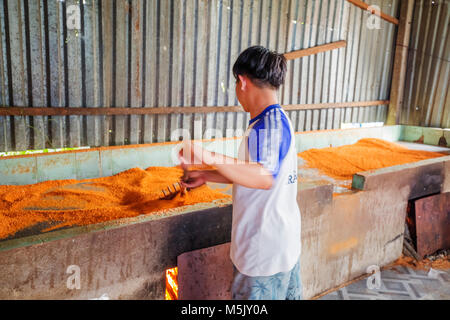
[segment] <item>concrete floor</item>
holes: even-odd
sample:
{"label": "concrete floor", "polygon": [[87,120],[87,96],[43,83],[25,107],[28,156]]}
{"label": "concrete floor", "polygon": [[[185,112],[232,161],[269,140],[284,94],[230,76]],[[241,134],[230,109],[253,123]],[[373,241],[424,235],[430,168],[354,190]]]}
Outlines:
{"label": "concrete floor", "polygon": [[446,270],[439,270],[439,274],[429,276],[427,271],[413,269],[401,266],[397,266],[391,269],[381,271],[381,285],[380,289],[368,289],[367,282],[367,278],[351,284],[338,290],[328,294],[317,300],[450,300],[450,269]]}

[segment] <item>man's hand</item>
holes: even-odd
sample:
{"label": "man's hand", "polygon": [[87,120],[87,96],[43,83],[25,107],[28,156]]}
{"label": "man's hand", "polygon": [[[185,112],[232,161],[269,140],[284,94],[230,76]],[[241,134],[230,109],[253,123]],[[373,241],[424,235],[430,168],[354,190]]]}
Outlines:
{"label": "man's hand", "polygon": [[179,156],[186,173],[186,168],[201,164],[216,167],[215,171],[198,173],[194,178],[193,185],[200,185],[207,181],[223,183],[236,183],[248,188],[265,189],[269,189],[273,186],[274,179],[270,171],[269,171],[260,164],[256,162],[245,161],[208,151],[192,142],[184,142],[182,150],[180,150]]}
{"label": "man's hand", "polygon": [[186,188],[195,188],[201,186],[207,182],[224,183],[229,184],[233,182],[226,178],[216,170],[196,170],[190,171],[189,168],[193,165],[190,165],[182,155],[180,151],[179,157],[180,165],[184,172],[183,179],[182,177],[181,185]]}
{"label": "man's hand", "polygon": [[184,177],[184,180],[180,182],[183,187],[188,188],[196,188],[206,183],[206,175],[203,171],[200,170],[196,171],[187,171]]}
{"label": "man's hand", "polygon": [[180,183],[183,187],[188,188],[196,188],[206,183],[206,173],[205,175],[203,171],[197,170],[199,171],[189,171],[189,165],[185,158],[181,155],[181,150],[179,155],[180,165],[184,172],[184,174]]}

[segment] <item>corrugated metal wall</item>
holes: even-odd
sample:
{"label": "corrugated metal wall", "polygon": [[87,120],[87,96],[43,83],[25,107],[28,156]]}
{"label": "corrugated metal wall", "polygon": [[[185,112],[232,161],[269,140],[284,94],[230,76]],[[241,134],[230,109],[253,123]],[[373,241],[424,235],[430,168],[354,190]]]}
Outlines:
{"label": "corrugated metal wall", "polygon": [[[84,0],[0,0],[0,106],[101,107],[223,106],[237,105],[231,68],[238,54],[248,46],[260,44],[283,53],[339,40],[347,40],[347,47],[288,62],[287,82],[280,92],[282,104],[380,100],[389,98],[395,26],[384,21],[380,23],[381,29],[370,29],[365,25],[369,14],[342,0]],[[218,113],[213,114],[136,115],[126,116],[70,116],[0,117],[0,151],[86,145],[95,146],[158,142],[171,140],[171,131],[179,127],[188,128],[195,137],[200,137],[207,128],[215,128],[225,136],[242,134],[249,118],[246,113]],[[294,111],[289,113],[297,131],[338,128],[341,122],[385,121],[387,106]],[[67,7],[74,4],[80,6],[81,30],[67,29]],[[370,1],[387,13],[397,17],[398,0]]]}
{"label": "corrugated metal wall", "polygon": [[450,128],[450,53],[450,34],[449,30],[450,18],[450,0],[434,0],[432,1],[415,1],[414,14],[411,32],[410,46],[408,57],[407,73],[401,118],[402,124]]}

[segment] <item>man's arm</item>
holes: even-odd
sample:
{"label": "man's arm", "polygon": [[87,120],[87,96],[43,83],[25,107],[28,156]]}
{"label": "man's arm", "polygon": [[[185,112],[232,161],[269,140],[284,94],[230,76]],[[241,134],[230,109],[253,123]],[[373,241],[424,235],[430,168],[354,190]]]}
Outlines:
{"label": "man's arm", "polygon": [[229,184],[234,183],[223,176],[216,170],[195,170],[193,171],[187,171],[183,181],[180,182],[184,187],[189,188],[196,188],[208,182],[222,183]]}
{"label": "man's arm", "polygon": [[203,150],[203,155],[206,159],[205,162],[216,167],[218,172],[224,177],[232,182],[249,188],[262,189],[270,189],[273,183],[273,175],[259,163],[244,161],[210,152],[206,150]]}
{"label": "man's arm", "polygon": [[215,169],[203,170],[189,170],[189,165],[187,161],[181,156],[182,152],[180,152],[179,156],[181,168],[186,172],[181,182],[182,185],[187,188],[195,188],[200,186],[208,182],[221,183],[228,184],[232,184],[233,182],[224,177],[219,171]]}
{"label": "man's arm", "polygon": [[211,152],[204,149],[199,146],[192,143],[186,143],[182,149],[183,154],[187,154],[189,159],[194,159],[198,162],[208,165],[216,167],[218,172],[211,172],[209,176],[205,176],[205,180],[213,182],[228,183],[235,183],[249,188],[264,189],[270,189],[274,181],[272,174],[260,164],[255,162],[244,161]]}
{"label": "man's arm", "polygon": [[220,183],[231,184],[234,182],[226,178],[217,170],[206,170],[202,173],[204,173],[205,180],[209,182]]}

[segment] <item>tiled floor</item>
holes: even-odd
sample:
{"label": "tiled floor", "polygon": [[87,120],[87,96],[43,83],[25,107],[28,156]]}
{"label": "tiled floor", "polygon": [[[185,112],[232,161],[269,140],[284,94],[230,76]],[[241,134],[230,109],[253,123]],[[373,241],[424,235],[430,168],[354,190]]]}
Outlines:
{"label": "tiled floor", "polygon": [[368,279],[363,279],[322,297],[318,300],[450,300],[450,269],[445,271],[440,270],[438,274],[431,274],[429,276],[427,271],[417,270],[400,266],[398,266],[393,269],[381,271],[381,287],[378,289],[369,289],[367,283]]}

